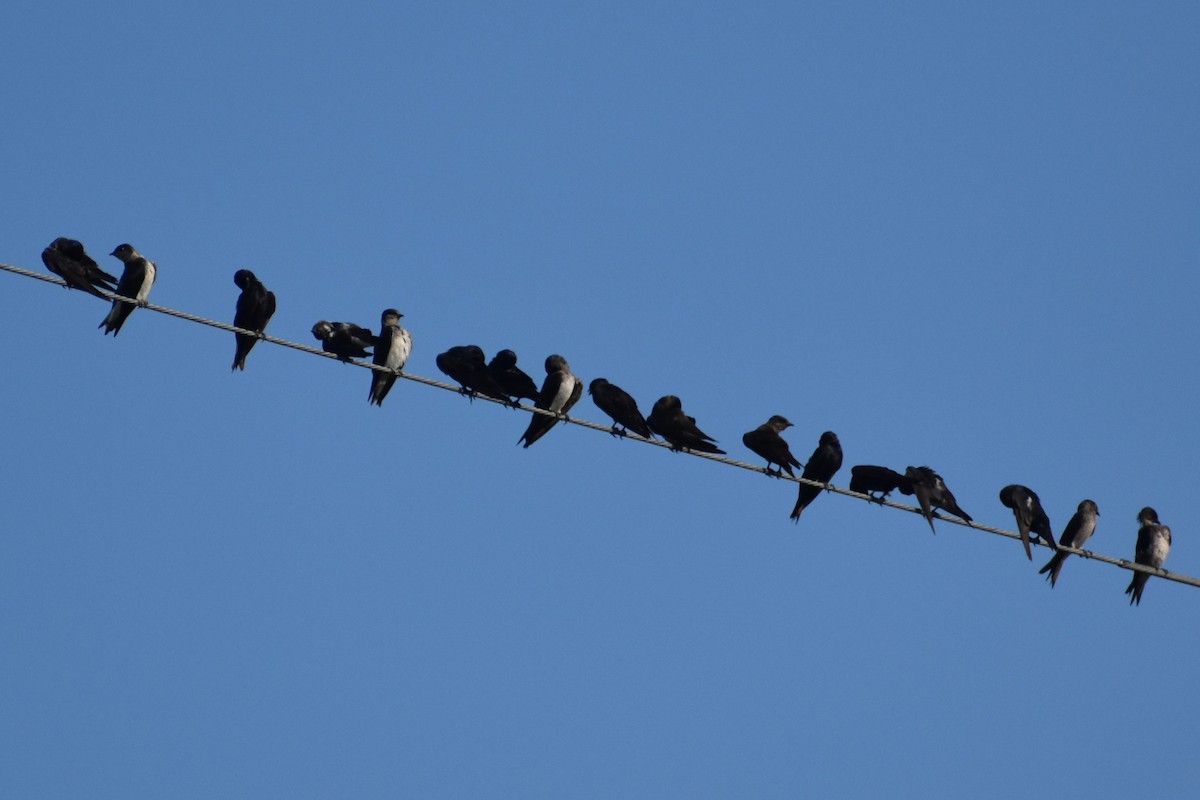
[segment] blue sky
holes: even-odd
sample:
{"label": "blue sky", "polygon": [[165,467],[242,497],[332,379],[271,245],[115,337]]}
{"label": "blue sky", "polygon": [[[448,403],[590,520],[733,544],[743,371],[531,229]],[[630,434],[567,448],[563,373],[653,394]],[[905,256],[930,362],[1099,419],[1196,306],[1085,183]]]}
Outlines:
{"label": "blue sky", "polygon": [[[0,261],[33,268],[53,237],[77,237],[111,271],[113,246],[128,241],[159,264],[151,302],[231,321],[236,268],[251,268],[279,298],[269,333],[303,342],[321,317],[377,326],[383,308],[399,307],[415,340],[409,370],[437,378],[434,356],[455,343],[514,349],[539,381],[544,356],[562,352],[582,378],[608,377],[648,406],[669,392],[735,457],[750,459],[739,436],[779,412],[796,423],[785,435],[803,460],[824,430],[837,431],[850,464],[933,465],[977,520],[1012,527],[997,490],[1018,481],[1038,491],[1058,532],[1085,496],[1101,508],[1093,550],[1130,558],[1141,506],[1153,505],[1176,535],[1167,567],[1193,575],[1195,411],[1196,258],[1200,248],[1200,14],[1192,4],[668,4],[341,4],[167,6],[55,3],[14,5],[5,28],[5,194]],[[905,514],[825,494],[791,525],[795,486],[571,426],[557,428],[527,451],[516,446],[527,415],[401,381],[380,409],[367,407],[367,372],[264,344],[232,375],[233,335],[139,310],[115,340],[100,334],[101,302],[5,273],[5,521],[0,538],[0,791],[11,797],[837,797],[1190,796],[1196,785],[1195,589],[1152,578],[1140,608],[1126,606],[1127,571],[1072,558],[1052,592],[1015,542]],[[578,415],[604,421],[586,398]]]}

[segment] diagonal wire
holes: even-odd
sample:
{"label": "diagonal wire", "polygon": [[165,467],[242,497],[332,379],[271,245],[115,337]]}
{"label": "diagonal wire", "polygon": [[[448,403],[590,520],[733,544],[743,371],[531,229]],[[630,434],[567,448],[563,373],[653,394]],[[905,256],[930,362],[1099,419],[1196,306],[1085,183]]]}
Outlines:
{"label": "diagonal wire", "polygon": [[[126,297],[101,289],[101,294],[110,299],[120,299],[153,311],[222,330],[252,336],[274,344],[367,369],[393,374],[400,378],[460,394],[464,393],[461,387],[407,372],[394,373],[392,369],[369,362],[356,360],[344,361],[335,355],[314,347],[170,308]],[[924,516],[919,508],[886,499],[880,499],[845,488],[784,474],[780,475],[766,468],[724,456],[683,448],[683,453],[779,479],[823,488],[830,492]],[[1059,545],[1060,551],[1135,572],[1140,572],[1194,587],[1200,587],[1200,578],[1090,551]],[[564,422],[612,434],[615,427],[538,408],[531,405],[507,402],[472,392],[475,398],[555,418]],[[934,511],[933,516],[941,521],[1013,539],[1021,539],[1018,533],[984,524],[941,515]],[[65,287],[65,282],[57,277],[6,264],[0,263],[1,270]],[[622,437],[671,450],[678,449],[666,442],[642,437],[635,433],[626,431]],[[1038,540],[1031,540],[1030,545],[1054,549]]]}

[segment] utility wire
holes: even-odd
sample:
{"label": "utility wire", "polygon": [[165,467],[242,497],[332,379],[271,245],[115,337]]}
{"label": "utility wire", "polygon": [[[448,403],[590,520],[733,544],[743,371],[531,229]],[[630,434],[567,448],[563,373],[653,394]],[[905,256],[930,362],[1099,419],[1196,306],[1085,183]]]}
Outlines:
{"label": "utility wire", "polygon": [[[396,373],[390,369],[367,361],[353,360],[344,361],[336,355],[317,348],[170,308],[126,297],[100,289],[107,299],[119,299],[159,313],[230,332],[252,336],[268,342],[314,355],[372,370],[396,375],[401,378],[459,394],[465,394],[461,387],[407,372]],[[880,499],[844,488],[784,474],[780,475],[764,467],[730,458],[726,456],[685,449],[679,452],[787,481],[819,487],[831,492],[923,516],[919,508],[886,499]],[[1200,587],[1200,578],[1089,551],[1060,545],[1059,551],[1195,587]],[[538,408],[531,405],[508,402],[469,391],[474,398],[555,418],[564,422],[612,434],[615,427]],[[984,524],[941,515],[934,511],[933,515],[938,520],[1013,539],[1021,539],[1018,533]],[[0,263],[1,270],[65,287],[65,282],[57,277],[6,264]],[[642,443],[675,450],[674,445],[655,439],[647,439],[627,430],[623,437]],[[1031,545],[1053,549],[1039,540],[1031,540]]]}

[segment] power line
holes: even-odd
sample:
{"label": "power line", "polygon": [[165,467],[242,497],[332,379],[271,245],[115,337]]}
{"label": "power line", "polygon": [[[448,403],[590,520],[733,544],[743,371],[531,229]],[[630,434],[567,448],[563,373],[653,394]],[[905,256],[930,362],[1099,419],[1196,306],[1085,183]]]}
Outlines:
{"label": "power line", "polygon": [[[354,360],[345,361],[336,355],[311,346],[235,326],[230,324],[143,301],[141,307],[170,316],[230,332],[252,336],[270,343],[367,369],[396,375],[400,378],[460,394],[464,391],[458,386],[407,372],[394,373],[391,369],[366,361]],[[823,488],[830,492],[923,516],[923,512],[918,508],[886,499],[879,499],[841,487],[829,485],[790,475],[778,475],[767,468],[720,455],[684,449],[686,454],[787,481]],[[1194,587],[1200,587],[1200,578],[1139,564],[1133,561],[1060,545],[1058,550],[1135,572],[1140,572]],[[555,418],[561,421],[611,434],[613,426],[543,410],[531,405],[508,402],[477,393],[471,393],[475,398]],[[941,515],[935,511],[932,515],[941,521],[1013,539],[1021,539],[1018,533],[984,524]],[[65,282],[57,277],[6,264],[0,263],[1,270],[65,287]],[[624,437],[641,443],[675,450],[668,442],[643,437],[627,430]],[[109,299],[118,299],[137,304],[136,300],[100,289],[101,293]],[[1054,549],[1035,538],[1031,545]]]}

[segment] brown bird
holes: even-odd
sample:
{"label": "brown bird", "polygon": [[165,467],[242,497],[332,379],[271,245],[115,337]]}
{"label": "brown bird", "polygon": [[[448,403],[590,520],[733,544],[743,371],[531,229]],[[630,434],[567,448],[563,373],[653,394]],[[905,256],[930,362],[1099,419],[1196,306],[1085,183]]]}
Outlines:
{"label": "brown bird", "polygon": [[[767,461],[767,474],[778,475],[785,471],[794,478],[793,466],[804,467],[791,453],[788,443],[782,438],[781,433],[793,424],[781,415],[772,415],[767,422],[744,434],[742,438],[744,446]],[[772,463],[780,465],[780,472],[772,472],[771,468]]]}

